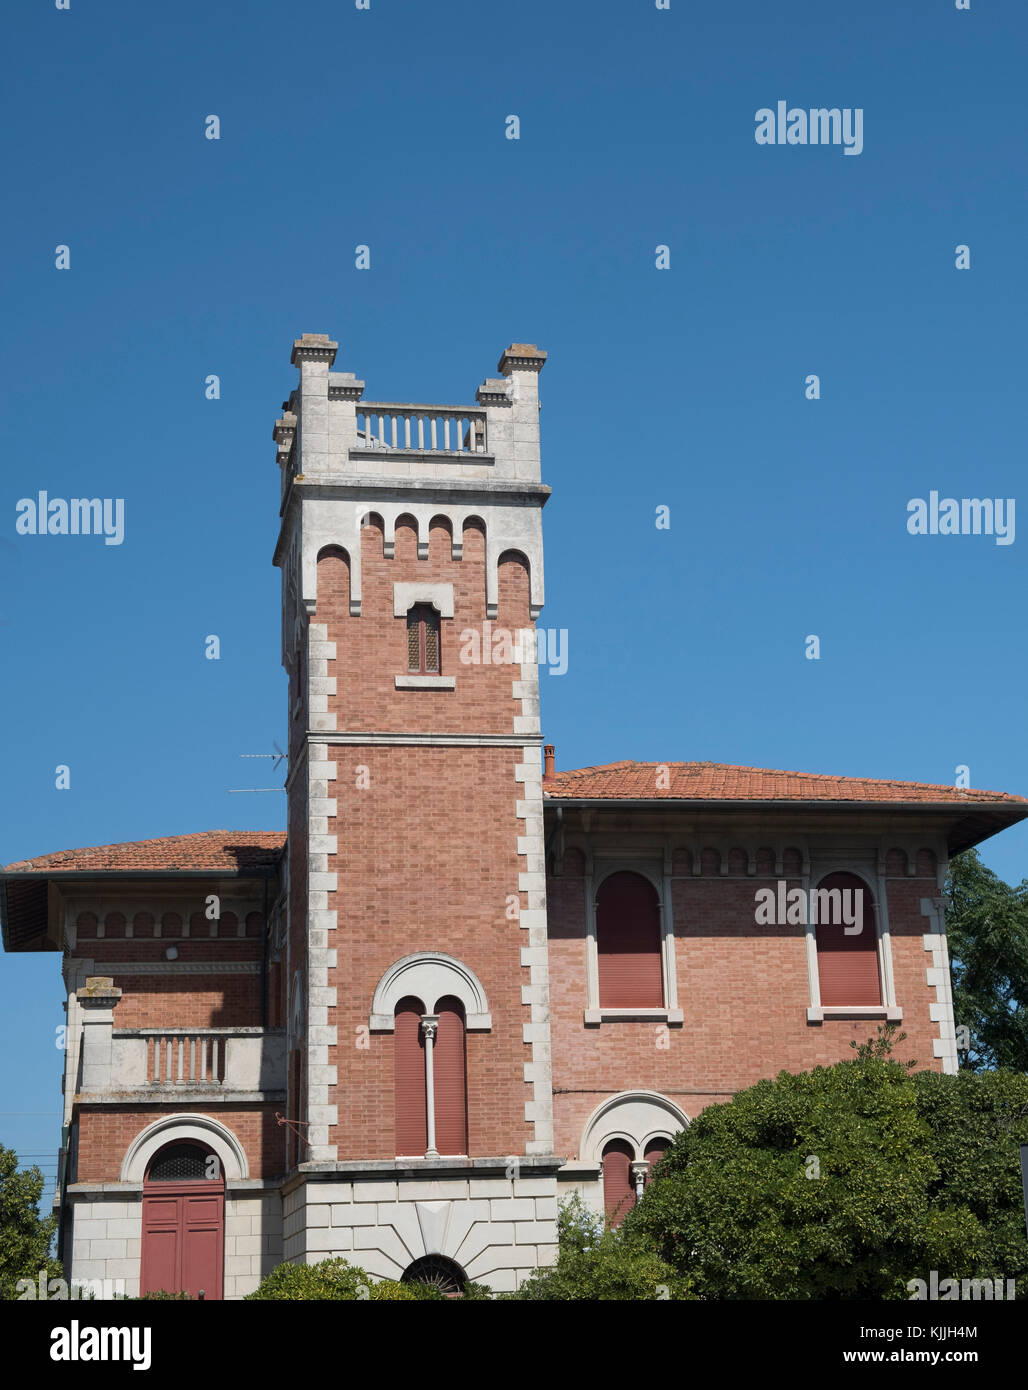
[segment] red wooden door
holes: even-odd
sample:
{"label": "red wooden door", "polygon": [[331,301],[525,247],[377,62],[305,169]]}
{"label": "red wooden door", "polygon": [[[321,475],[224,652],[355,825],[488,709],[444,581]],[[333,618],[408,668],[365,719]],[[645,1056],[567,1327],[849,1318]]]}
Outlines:
{"label": "red wooden door", "polygon": [[223,1295],[224,1191],[222,1182],[203,1179],[179,1183],[158,1182],[144,1185],[140,1292],[185,1291],[194,1299],[202,1289],[205,1299],[221,1299]]}

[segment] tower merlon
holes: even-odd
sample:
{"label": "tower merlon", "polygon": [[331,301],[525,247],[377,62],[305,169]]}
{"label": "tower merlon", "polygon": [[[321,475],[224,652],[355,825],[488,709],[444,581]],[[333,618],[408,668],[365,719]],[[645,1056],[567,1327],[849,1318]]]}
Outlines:
{"label": "tower merlon", "polygon": [[334,545],[345,551],[352,565],[351,613],[361,614],[360,532],[370,512],[382,517],[387,555],[399,517],[412,516],[418,529],[419,555],[425,556],[432,517],[442,515],[451,523],[454,560],[461,557],[464,524],[474,517],[487,531],[487,612],[493,618],[497,609],[496,571],[502,554],[515,550],[526,558],[530,576],[532,618],[537,617],[543,603],[541,512],[550,490],[541,484],[538,377],[548,355],[534,344],[511,343],[499,357],[499,378],[488,378],[477,388],[473,405],[364,400],[365,382],[350,372],[332,371],[339,344],[325,334],[304,334],[293,342],[291,361],[301,376],[273,429],[282,476],[282,528],[274,560],[292,575],[299,607],[311,613],[316,601],[316,559],[324,547]]}

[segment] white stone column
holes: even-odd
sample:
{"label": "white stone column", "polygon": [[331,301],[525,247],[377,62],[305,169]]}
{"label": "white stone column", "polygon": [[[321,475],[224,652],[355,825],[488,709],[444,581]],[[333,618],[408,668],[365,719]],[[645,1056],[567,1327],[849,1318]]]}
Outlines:
{"label": "white stone column", "polygon": [[439,1157],[435,1139],[434,1090],[434,1042],[436,1037],[438,1022],[438,1015],[425,1015],[420,1019],[424,1040],[426,1079],[427,1158]]}
{"label": "white stone column", "polygon": [[650,1167],[650,1162],[644,1161],[635,1161],[631,1163],[631,1173],[635,1189],[637,1201],[641,1201]]}

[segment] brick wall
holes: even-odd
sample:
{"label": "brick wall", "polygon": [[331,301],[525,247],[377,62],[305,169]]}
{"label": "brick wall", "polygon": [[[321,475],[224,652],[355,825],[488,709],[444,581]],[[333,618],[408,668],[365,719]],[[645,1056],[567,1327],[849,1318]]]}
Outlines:
{"label": "brick wall", "polygon": [[[78,1110],[79,1128],[77,1182],[109,1182],[118,1180],[125,1155],[130,1143],[144,1128],[162,1117],[205,1111],[202,1101],[194,1099],[178,1107],[143,1105],[123,1106],[81,1106]],[[217,1106],[208,1112],[233,1132],[246,1153],[251,1178],[271,1178],[280,1176],[284,1170],[284,1127],[279,1127],[275,1119],[276,1104],[245,1106]]]}
{"label": "brick wall", "polygon": [[[510,895],[526,905],[517,881],[526,864],[516,845],[523,826],[514,813],[525,789],[514,776],[524,752],[516,747],[411,747],[368,744],[329,746],[328,759],[337,763],[337,818],[327,823],[340,848],[328,861],[339,882],[327,905],[337,913],[337,966],[329,971],[329,987],[337,990],[338,1006],[328,1012],[340,1040],[328,1057],[338,1072],[339,1125],[329,1132],[341,1155],[355,1159],[394,1158],[393,1034],[373,1034],[368,1047],[360,1047],[358,1029],[366,1028],[374,990],[384,971],[404,955],[433,948],[462,959],[483,982],[492,1015],[492,1031],[467,1038],[469,1141],[472,1156],[523,1153],[532,1132],[523,1115],[532,1094],[522,1075],[530,1054],[521,1030],[530,1017],[520,991],[529,978],[519,959],[526,933],[505,913]],[[337,694],[328,698],[339,729],[511,735],[522,704],[512,696],[520,665],[460,664],[460,634],[467,626],[482,629],[486,613],[485,540],[479,525],[466,525],[462,560],[452,560],[450,528],[437,522],[430,529],[427,559],[418,559],[414,528],[397,525],[394,558],[385,559],[381,529],[369,524],[363,531],[362,616],[349,613],[348,567],[334,555],[320,561],[317,616],[338,651],[328,670],[337,679]],[[396,690],[394,677],[407,674],[406,622],[394,615],[393,582],[451,583],[454,591],[454,618],[442,620],[442,674],[456,676],[456,690]],[[530,629],[527,570],[515,559],[500,565],[497,628]]]}
{"label": "brick wall", "polygon": [[[861,1042],[874,1035],[880,1020],[827,1019],[821,1026],[806,1023],[809,990],[803,926],[757,927],[754,922],[754,892],[766,879],[676,877],[672,880],[678,1001],[685,1017],[682,1027],[619,1021],[586,1027],[585,885],[580,860],[568,855],[570,874],[548,880],[552,1045],[556,1151],[576,1156],[585,1120],[604,1099],[625,1090],[652,1090],[667,1096],[691,1118],[703,1108],[780,1071],[799,1072],[852,1057],[851,1040]],[[926,983],[926,967],[932,963],[921,939],[930,926],[920,911],[920,899],[937,895],[932,860],[919,862],[920,877],[887,880],[887,897],[896,998],[903,1011],[902,1029],[908,1035],[895,1055],[916,1060],[919,1068],[942,1069],[932,1050],[940,1029],[928,1012],[937,995]]]}

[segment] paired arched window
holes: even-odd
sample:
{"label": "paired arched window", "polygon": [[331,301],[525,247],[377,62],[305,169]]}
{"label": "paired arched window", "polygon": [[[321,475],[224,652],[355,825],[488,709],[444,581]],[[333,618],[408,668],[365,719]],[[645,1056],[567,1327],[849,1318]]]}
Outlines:
{"label": "paired arched window", "polygon": [[604,1146],[601,1163],[602,1171],[605,1215],[610,1225],[618,1225],[637,1202],[637,1183],[649,1181],[655,1166],[663,1157],[671,1141],[664,1137],[654,1137],[646,1145],[644,1157],[650,1168],[643,1176],[635,1170],[635,1150],[629,1142],[623,1139],[613,1139]]}
{"label": "paired arched window", "polygon": [[641,875],[627,870],[610,874],[600,886],[596,903],[599,1007],[622,1008],[638,1007],[661,1008],[664,1004],[660,911],[658,896],[652,884]]}
{"label": "paired arched window", "polygon": [[421,1000],[408,995],[396,1005],[394,1020],[395,1138],[397,1156],[467,1155],[468,1151],[466,1060],[466,1022],[463,1004],[453,995],[439,999],[435,1014],[427,1014]]}
{"label": "paired arched window", "polygon": [[408,672],[421,674],[440,674],[441,668],[440,613],[429,603],[416,603],[407,612],[407,638]]}
{"label": "paired arched window", "polygon": [[816,938],[820,1002],[825,1007],[880,1006],[882,1002],[877,929],[872,895],[863,880],[851,873],[840,872],[828,875],[818,885],[814,895],[817,908]]}

